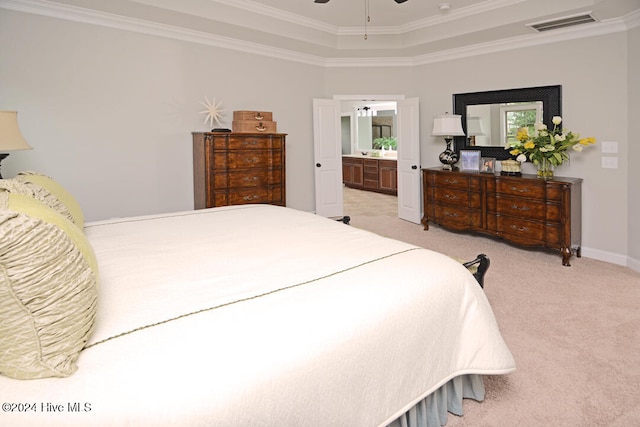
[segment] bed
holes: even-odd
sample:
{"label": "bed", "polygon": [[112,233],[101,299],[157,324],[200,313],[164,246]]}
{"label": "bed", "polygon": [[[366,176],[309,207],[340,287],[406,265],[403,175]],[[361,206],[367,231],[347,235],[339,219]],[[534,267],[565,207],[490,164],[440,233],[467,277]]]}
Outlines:
{"label": "bed", "polygon": [[[11,259],[13,247],[25,247],[25,236],[19,235],[19,244],[6,237],[12,221],[21,219],[20,232],[29,233],[24,224],[43,224],[64,231],[60,238],[74,241],[62,258],[80,259],[81,267],[58,269],[76,272],[86,290],[64,290],[69,280],[62,281],[60,294],[88,294],[80,309],[72,307],[70,316],[83,312],[66,333],[77,341],[65,354],[42,360],[47,336],[37,337],[37,354],[22,371],[39,364],[36,374],[16,375],[8,370],[5,356],[12,351],[15,331],[22,326],[0,327],[0,384],[3,406],[0,425],[103,426],[335,426],[438,425],[446,423],[447,411],[462,415],[462,398],[484,399],[482,376],[508,374],[516,368],[482,288],[462,264],[441,254],[387,238],[305,212],[269,205],[244,205],[84,223],[77,204],[67,209],[35,185],[37,174],[23,176],[20,185],[5,183],[0,193],[0,254],[5,280],[0,291],[0,308],[15,302],[17,291],[6,292],[24,275],[25,266]],[[34,212],[17,207],[29,197],[57,212],[54,219],[35,219]],[[19,306],[24,315],[38,295],[22,296]],[[30,312],[29,322],[52,327],[51,314],[35,320]],[[0,310],[2,325],[8,325],[6,310]],[[58,303],[49,295],[45,310]],[[52,335],[51,329],[34,335]]]}

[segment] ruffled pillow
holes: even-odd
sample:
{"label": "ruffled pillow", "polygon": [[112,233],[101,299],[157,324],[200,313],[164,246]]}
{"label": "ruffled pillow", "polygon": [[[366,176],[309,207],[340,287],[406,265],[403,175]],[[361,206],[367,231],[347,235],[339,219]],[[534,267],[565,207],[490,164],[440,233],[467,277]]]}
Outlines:
{"label": "ruffled pillow", "polygon": [[14,194],[20,194],[28,196],[41,202],[50,208],[59,213],[73,223],[75,219],[65,204],[53,194],[41,186],[31,182],[12,179],[2,179],[0,182],[0,188]]}
{"label": "ruffled pillow", "polygon": [[75,224],[82,230],[84,226],[84,218],[82,210],[79,204],[72,194],[69,192],[60,184],[52,178],[46,175],[35,172],[20,172],[14,179],[21,182],[26,182],[38,185],[50,193],[60,201],[64,205],[71,215]]}
{"label": "ruffled pillow", "polygon": [[19,379],[30,379],[68,376],[77,370],[76,360],[93,331],[97,307],[97,262],[93,251],[82,230],[66,218],[39,201],[27,195],[0,190],[0,374]]}

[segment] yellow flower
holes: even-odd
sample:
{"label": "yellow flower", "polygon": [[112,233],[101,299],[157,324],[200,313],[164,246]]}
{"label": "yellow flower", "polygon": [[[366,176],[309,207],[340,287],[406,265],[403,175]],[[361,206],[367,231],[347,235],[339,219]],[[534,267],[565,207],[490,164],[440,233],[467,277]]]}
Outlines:
{"label": "yellow flower", "polygon": [[584,138],[579,140],[579,143],[583,145],[586,145],[595,144],[596,140],[594,137],[587,137],[589,138]]}
{"label": "yellow flower", "polygon": [[521,141],[527,140],[529,137],[528,133],[528,129],[525,127],[521,128],[520,128],[517,133],[516,138]]}
{"label": "yellow flower", "polygon": [[570,159],[567,151],[570,147],[574,152],[581,152],[584,147],[596,143],[596,139],[592,137],[586,138],[581,138],[579,134],[558,127],[562,122],[561,116],[554,116],[552,120],[553,124],[553,129],[549,131],[544,123],[535,123],[535,132],[531,135],[526,127],[518,129],[515,140],[511,140],[506,144],[505,149],[509,151],[510,155],[516,157],[518,161],[523,162],[528,160],[537,165],[547,162],[557,166]]}

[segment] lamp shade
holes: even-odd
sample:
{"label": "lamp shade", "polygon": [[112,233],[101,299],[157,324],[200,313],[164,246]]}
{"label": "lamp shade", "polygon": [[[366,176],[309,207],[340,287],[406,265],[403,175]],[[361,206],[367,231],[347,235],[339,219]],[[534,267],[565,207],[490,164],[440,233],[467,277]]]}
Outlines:
{"label": "lamp shade", "polygon": [[17,111],[0,111],[0,152],[32,149],[22,135],[18,126],[17,117]]}
{"label": "lamp shade", "polygon": [[447,114],[434,117],[432,135],[435,136],[461,136],[465,134],[462,128],[461,115],[454,115]]}
{"label": "lamp shade", "polygon": [[473,117],[469,116],[467,119],[467,136],[477,136],[484,135],[484,130],[482,121],[480,117]]}

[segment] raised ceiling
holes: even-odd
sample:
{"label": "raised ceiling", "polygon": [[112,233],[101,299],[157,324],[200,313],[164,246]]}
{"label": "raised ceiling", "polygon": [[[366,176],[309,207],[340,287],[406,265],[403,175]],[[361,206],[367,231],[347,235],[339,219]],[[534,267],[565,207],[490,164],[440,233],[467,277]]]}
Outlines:
{"label": "raised ceiling", "polygon": [[[621,31],[640,25],[640,0],[452,0],[447,2],[438,0],[409,0],[401,4],[391,0],[333,0],[320,5],[311,0],[52,0],[0,0],[0,7],[133,30],[327,66],[390,65],[411,65],[564,39]],[[529,25],[574,15],[590,15],[594,22],[539,33]],[[367,10],[371,20],[366,22]]]}

